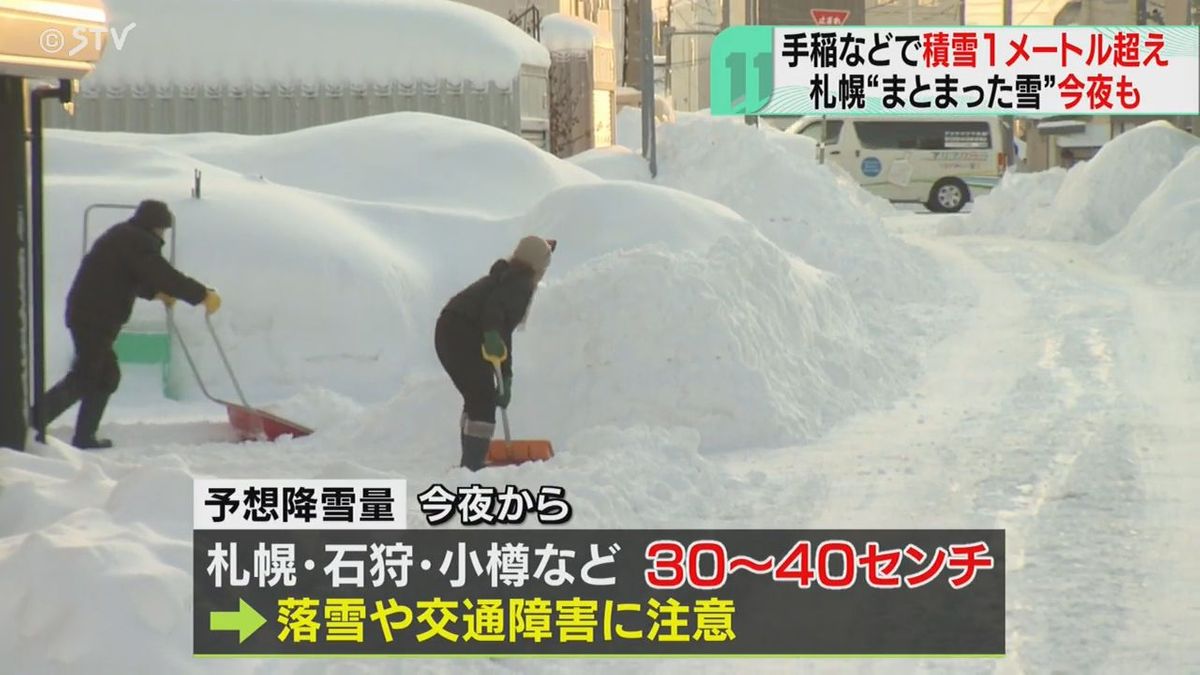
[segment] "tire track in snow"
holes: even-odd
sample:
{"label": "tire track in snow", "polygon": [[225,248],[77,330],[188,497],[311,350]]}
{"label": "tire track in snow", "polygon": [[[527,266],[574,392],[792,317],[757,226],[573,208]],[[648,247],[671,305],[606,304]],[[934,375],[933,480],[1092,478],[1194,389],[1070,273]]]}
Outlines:
{"label": "tire track in snow", "polygon": [[[1200,292],[1154,286],[1081,259],[1079,268],[1098,283],[1123,285],[1129,293],[1134,329],[1124,350],[1129,356],[1117,371],[1127,390],[1136,394],[1139,407],[1131,443],[1141,475],[1145,503],[1144,516],[1130,532],[1124,550],[1139,560],[1138,578],[1124,601],[1130,608],[1129,620],[1120,632],[1104,670],[1112,672],[1127,672],[1200,673],[1200,521],[1200,497],[1195,489],[1200,483],[1200,415],[1200,370],[1193,342],[1200,334]],[[1068,252],[1057,248],[1047,250],[1061,258]]]}
{"label": "tire track in snow", "polygon": [[1037,304],[1031,329],[1041,336],[1043,355],[1025,371],[1019,384],[999,409],[1011,411],[1007,420],[998,416],[989,432],[997,455],[978,488],[976,510],[995,513],[997,525],[1008,532],[1008,658],[995,665],[1000,673],[1097,672],[1128,610],[1094,591],[1101,587],[1119,591],[1131,583],[1133,566],[1128,560],[1096,566],[1095,557],[1116,547],[1131,522],[1129,514],[1140,501],[1135,468],[1129,455],[1128,395],[1113,378],[1115,339],[1130,331],[1130,313],[1123,289],[1084,279],[1067,262],[1045,257],[1039,244],[1006,242],[1002,256],[994,244],[983,240],[967,244],[991,265],[1008,269],[1026,288]]}

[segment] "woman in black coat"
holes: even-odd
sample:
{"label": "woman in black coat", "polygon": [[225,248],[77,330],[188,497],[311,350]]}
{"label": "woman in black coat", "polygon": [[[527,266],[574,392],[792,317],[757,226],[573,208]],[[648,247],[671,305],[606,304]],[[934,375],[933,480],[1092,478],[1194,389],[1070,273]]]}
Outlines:
{"label": "woman in black coat", "polygon": [[[507,408],[511,397],[513,373],[512,334],[525,318],[535,290],[549,264],[557,242],[529,235],[521,240],[510,258],[497,260],[487,274],[453,297],[442,310],[435,328],[435,345],[440,362],[463,398],[463,409],[460,421],[461,465],[474,471],[484,467],[490,442],[494,432],[496,406]],[[498,392],[494,369],[489,360],[500,362],[504,393]]]}

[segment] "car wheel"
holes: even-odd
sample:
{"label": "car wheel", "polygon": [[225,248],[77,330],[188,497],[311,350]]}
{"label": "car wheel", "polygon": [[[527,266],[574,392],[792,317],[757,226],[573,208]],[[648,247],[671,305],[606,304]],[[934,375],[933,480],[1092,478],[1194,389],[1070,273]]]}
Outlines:
{"label": "car wheel", "polygon": [[931,189],[926,207],[931,211],[939,213],[955,213],[961,210],[970,199],[969,190],[965,183],[956,178],[943,178],[935,183]]}

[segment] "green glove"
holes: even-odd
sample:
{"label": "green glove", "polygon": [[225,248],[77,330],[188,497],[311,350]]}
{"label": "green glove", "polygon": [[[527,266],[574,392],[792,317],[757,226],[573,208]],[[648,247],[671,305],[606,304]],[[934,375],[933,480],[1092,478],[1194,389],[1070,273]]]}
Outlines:
{"label": "green glove", "polygon": [[486,360],[497,360],[502,362],[508,358],[507,349],[503,340],[497,331],[489,331],[484,334],[483,353]]}
{"label": "green glove", "polygon": [[503,392],[498,392],[497,401],[497,405],[502,408],[507,408],[511,400],[512,388],[512,377],[503,377]]}

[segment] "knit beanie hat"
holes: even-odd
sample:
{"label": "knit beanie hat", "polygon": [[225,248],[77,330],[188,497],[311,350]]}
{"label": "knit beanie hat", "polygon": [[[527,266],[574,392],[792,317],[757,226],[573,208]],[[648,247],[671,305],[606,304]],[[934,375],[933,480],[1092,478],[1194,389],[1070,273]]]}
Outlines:
{"label": "knit beanie hat", "polygon": [[534,270],[535,274],[540,278],[549,266],[553,249],[548,241],[540,237],[534,236],[528,236],[521,239],[513,253],[512,260],[524,263]]}
{"label": "knit beanie hat", "polygon": [[139,204],[131,220],[135,224],[148,229],[173,227],[174,217],[165,203],[159,200],[147,199]]}

